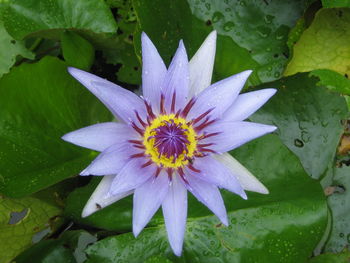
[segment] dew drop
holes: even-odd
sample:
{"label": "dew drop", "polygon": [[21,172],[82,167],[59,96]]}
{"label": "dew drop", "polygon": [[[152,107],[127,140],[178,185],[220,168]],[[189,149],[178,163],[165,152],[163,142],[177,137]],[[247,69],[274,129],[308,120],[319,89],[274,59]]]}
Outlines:
{"label": "dew drop", "polygon": [[224,16],[222,13],[218,12],[214,12],[213,17],[212,15],[212,19],[213,23],[215,23],[222,19]]}
{"label": "dew drop", "polygon": [[206,7],[208,11],[210,11],[211,7],[210,3],[206,3],[205,6]]}
{"label": "dew drop", "polygon": [[275,17],[271,15],[266,15],[264,18],[264,20],[266,24],[270,24],[273,20]]}
{"label": "dew drop", "polygon": [[300,139],[296,139],[295,138],[294,143],[295,146],[300,148],[304,146],[304,144]]}
{"label": "dew drop", "polygon": [[228,31],[232,30],[235,25],[232,21],[230,21],[224,24],[224,31],[228,32]]}
{"label": "dew drop", "polygon": [[266,38],[270,35],[271,31],[271,29],[267,27],[263,26],[259,26],[258,28],[257,26],[257,31],[258,33],[261,37]]}

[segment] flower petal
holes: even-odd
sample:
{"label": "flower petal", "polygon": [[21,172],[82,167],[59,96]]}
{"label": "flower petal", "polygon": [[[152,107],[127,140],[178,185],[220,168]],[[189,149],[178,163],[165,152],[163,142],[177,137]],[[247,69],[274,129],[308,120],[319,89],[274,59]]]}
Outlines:
{"label": "flower petal", "polygon": [[118,143],[111,146],[105,150],[85,169],[79,175],[106,175],[117,174],[127,163],[131,155],[135,153],[135,149],[128,144],[122,143]]}
{"label": "flower petal", "polygon": [[113,203],[131,194],[132,194],[133,191],[129,191],[115,195],[110,195],[108,194],[110,187],[111,184],[115,176],[116,175],[108,175],[103,177],[103,178],[89,199],[84,208],[82,212],[82,217],[86,217]]}
{"label": "flower petal", "polygon": [[187,189],[201,202],[209,208],[220,220],[223,224],[227,226],[228,222],[227,215],[224,203],[220,192],[216,186],[208,183],[200,179],[195,176],[190,175],[186,177],[186,181],[187,179],[188,184],[186,184]]}
{"label": "flower petal", "polygon": [[146,112],[145,107],[143,101],[138,96],[131,92],[113,83],[89,73],[75,68],[69,67],[68,69],[69,73],[94,94],[98,98],[102,101],[109,110],[119,119],[127,123],[131,120],[136,120],[134,111],[137,111],[141,117],[146,117]]}
{"label": "flower petal", "polygon": [[252,71],[250,69],[215,83],[201,92],[198,96],[195,103],[188,116],[189,119],[197,117],[202,114],[211,109],[212,109],[210,115],[214,118],[221,117],[224,112],[231,106],[241,90]]}
{"label": "flower petal", "polygon": [[248,199],[240,183],[228,168],[210,156],[202,158],[197,158],[194,162],[194,167],[201,172],[195,172],[187,168],[186,169],[186,174],[205,181],[211,184],[213,184],[221,188],[224,188],[240,196],[244,199]]}
{"label": "flower petal", "polygon": [[156,167],[152,165],[145,167],[141,166],[147,161],[142,158],[134,158],[129,161],[117,175],[114,179],[111,186],[110,191],[111,194],[114,195],[134,189],[146,182],[151,176],[155,175]]}
{"label": "flower petal", "polygon": [[217,34],[216,31],[212,31],[207,37],[198,50],[192,58],[189,63],[190,78],[190,82],[189,99],[198,94],[210,85],[211,81],[214,63],[215,59],[216,45]]}
{"label": "flower petal", "polygon": [[162,204],[162,208],[169,241],[170,245],[173,250],[175,255],[180,256],[182,252],[182,249],[186,225],[187,211],[187,191],[183,184],[180,180],[179,176],[176,175],[172,177],[171,185],[168,192]]}
{"label": "flower petal", "polygon": [[189,86],[189,68],[187,54],[182,40],[181,40],[178,48],[170,65],[162,86],[162,91],[165,96],[165,105],[167,112],[170,112],[174,94],[175,94],[175,112],[184,106],[186,102],[188,96]]}
{"label": "flower petal", "polygon": [[165,196],[168,192],[169,184],[169,180],[167,175],[164,171],[156,177],[152,177],[145,183],[136,189],[134,194],[133,201],[133,232],[135,237],[139,235],[142,230],[150,220],[158,209],[164,200]]}
{"label": "flower petal", "polygon": [[143,31],[141,36],[142,46],[142,83],[143,97],[149,100],[154,108],[158,108],[160,100],[161,94],[161,85],[166,75],[167,70],[165,65],[156,48],[152,42]]}
{"label": "flower petal", "polygon": [[229,154],[227,153],[223,153],[225,154],[217,155],[213,155],[214,158],[226,166],[238,180],[242,186],[245,190],[250,191],[257,192],[263,194],[268,194],[269,192],[267,188],[251,173],[241,164],[234,158]]}
{"label": "flower petal", "polygon": [[209,138],[202,141],[208,143],[213,143],[213,145],[209,148],[219,153],[223,153],[229,151],[238,147],[254,139],[276,130],[277,128],[274,126],[250,122],[229,122],[219,121],[207,127],[204,131],[208,133],[221,132],[217,135]]}
{"label": "flower petal", "polygon": [[276,93],[277,89],[265,89],[261,90],[250,92],[239,95],[235,101],[232,105],[224,114],[223,119],[226,121],[241,121],[247,118],[255,112],[261,107]]}
{"label": "flower petal", "polygon": [[138,134],[134,130],[125,124],[112,122],[108,122],[106,123],[101,123],[79,129],[75,131],[66,134],[61,138],[66,141],[83,147],[98,151],[103,151],[112,145],[116,143],[121,143],[131,139],[138,139]]}

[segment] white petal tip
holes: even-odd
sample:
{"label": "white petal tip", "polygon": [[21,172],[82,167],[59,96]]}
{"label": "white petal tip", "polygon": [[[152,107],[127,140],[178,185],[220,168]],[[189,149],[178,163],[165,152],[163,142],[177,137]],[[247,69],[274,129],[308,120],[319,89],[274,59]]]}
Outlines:
{"label": "white petal tip", "polygon": [[72,67],[68,67],[67,70],[72,76],[73,76],[79,72],[80,70],[76,68]]}
{"label": "white petal tip", "polygon": [[264,186],[262,187],[261,188],[259,192],[261,194],[269,194],[269,190],[265,187]]}
{"label": "white petal tip", "polygon": [[244,191],[239,195],[245,200],[249,199],[248,198],[245,192]]}
{"label": "white petal tip", "polygon": [[277,131],[276,130],[279,128],[275,126],[271,126],[271,130],[270,128],[271,132]]}
{"label": "white petal tip", "polygon": [[220,221],[221,221],[223,225],[228,226],[229,225],[228,220],[226,215],[225,217],[220,219]]}
{"label": "white petal tip", "polygon": [[142,228],[138,227],[133,227],[133,234],[136,239],[142,230]]}
{"label": "white petal tip", "polygon": [[182,254],[182,247],[178,248],[176,248],[172,247],[172,249],[174,253],[177,257],[180,257]]}
{"label": "white petal tip", "polygon": [[64,135],[60,138],[65,141],[70,142],[69,137],[70,139],[70,135],[69,134],[71,133],[68,133]]}
{"label": "white petal tip", "polygon": [[83,169],[85,170],[81,171],[79,175],[82,176],[86,176],[90,175],[90,174],[87,169]]}

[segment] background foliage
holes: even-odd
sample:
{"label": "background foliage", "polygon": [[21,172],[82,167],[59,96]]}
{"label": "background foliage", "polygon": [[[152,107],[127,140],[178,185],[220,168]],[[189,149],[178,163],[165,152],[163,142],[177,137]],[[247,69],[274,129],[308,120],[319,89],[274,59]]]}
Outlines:
{"label": "background foliage", "polygon": [[[350,0],[291,0],[285,1],[261,0],[73,0],[0,0],[0,263],[19,262],[65,262],[249,262],[308,262],[312,263],[349,262],[350,226],[350,158],[349,116],[350,100]],[[246,69],[254,70],[245,89],[254,90],[272,87],[279,91],[251,120],[278,126],[276,133],[253,141],[231,153],[260,179],[271,191],[267,196],[248,192],[248,202],[222,190],[230,221],[230,227],[221,226],[217,218],[191,196],[189,200],[189,213],[183,254],[179,259],[172,254],[167,241],[163,218],[160,211],[136,240],[131,232],[132,199],[126,198],[84,219],[80,215],[84,205],[101,178],[81,178],[76,175],[95,157],[97,153],[65,143],[59,138],[65,133],[95,123],[112,120],[112,117],[101,103],[67,73],[67,65],[87,70],[135,91],[141,83],[141,55],[140,34],[144,30],[156,45],[167,65],[182,38],[191,58],[208,33],[215,29],[218,33],[217,51],[213,82]]]}

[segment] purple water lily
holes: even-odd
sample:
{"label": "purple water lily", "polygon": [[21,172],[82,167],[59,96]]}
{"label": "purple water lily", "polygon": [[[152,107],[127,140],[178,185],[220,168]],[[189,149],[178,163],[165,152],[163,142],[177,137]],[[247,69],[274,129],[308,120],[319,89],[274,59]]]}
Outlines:
{"label": "purple water lily", "polygon": [[274,131],[277,127],[243,121],[263,105],[277,90],[266,89],[238,95],[252,71],[245,71],[210,85],[214,61],[216,44],[216,32],[214,31],[206,39],[189,63],[182,40],[168,69],[164,64],[155,47],[145,33],[142,34],[142,82],[143,98],[106,80],[75,68],[69,68],[70,74],[86,87],[103,102],[120,122],[101,123],[77,130],[63,136],[64,140],[86,148],[102,152],[80,175],[104,176],[84,208],[82,216],[85,217],[133,193],[133,233],[137,237],[161,205],[170,244],[175,254],[181,256],[187,215],[187,189],[214,213],[224,225],[228,225],[226,210],[219,189],[224,188],[246,199],[245,190],[267,194],[268,190],[246,169],[227,152],[255,138]]}

